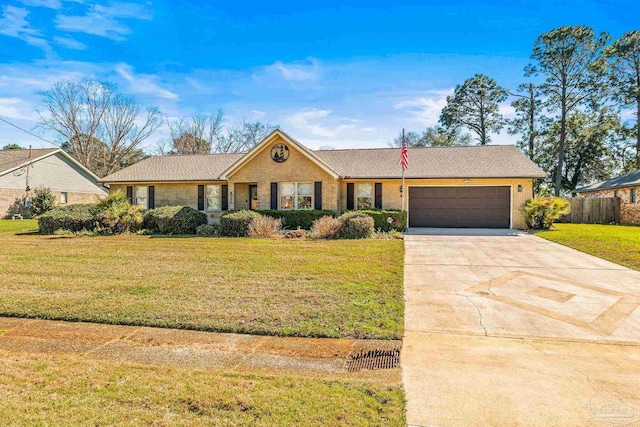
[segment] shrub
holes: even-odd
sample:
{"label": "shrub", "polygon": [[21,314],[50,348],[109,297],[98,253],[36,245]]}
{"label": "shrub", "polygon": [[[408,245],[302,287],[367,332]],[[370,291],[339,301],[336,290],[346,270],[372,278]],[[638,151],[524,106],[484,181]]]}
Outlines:
{"label": "shrub", "polygon": [[287,211],[279,210],[259,210],[258,213],[278,219],[282,219],[282,227],[289,229],[294,229],[301,228],[306,230],[310,230],[315,220],[325,216],[334,216],[336,212],[329,210],[291,210]]}
{"label": "shrub", "polygon": [[306,230],[300,229],[295,229],[297,230],[292,230],[286,231],[283,236],[287,239],[300,239],[304,238],[308,235],[307,234]]}
{"label": "shrub", "polygon": [[253,219],[249,225],[248,232],[249,237],[256,238],[274,238],[281,237],[282,222],[280,219],[276,219],[269,216],[260,216]]}
{"label": "shrub", "polygon": [[83,230],[92,231],[96,229],[97,223],[96,205],[88,204],[77,204],[68,206],[56,208],[41,215],[38,219],[39,228],[41,233],[46,234],[53,234],[56,230],[61,229],[67,230],[71,232],[79,232]]}
{"label": "shrub", "polygon": [[312,238],[317,239],[334,239],[340,237],[342,230],[342,221],[338,219],[331,216],[325,216],[314,221],[310,234]]}
{"label": "shrub", "polygon": [[374,221],[374,228],[378,231],[388,232],[393,230],[402,232],[406,230],[407,226],[407,212],[405,211],[393,209],[365,209],[367,210],[349,211],[346,212],[358,212],[366,214],[372,217]]}
{"label": "shrub", "polygon": [[349,239],[358,239],[371,237],[374,232],[374,221],[372,217],[364,213],[355,211],[346,213],[340,216],[339,219],[342,223],[342,228],[341,237]]}
{"label": "shrub", "polygon": [[246,210],[242,210],[238,211],[231,211],[222,215],[220,221],[220,235],[230,237],[248,237],[249,227],[254,219],[261,217],[260,214],[254,211]]}
{"label": "shrub", "polygon": [[215,236],[219,235],[219,226],[214,224],[202,224],[196,228],[196,234],[200,236]]}
{"label": "shrub", "polygon": [[570,213],[571,205],[565,200],[561,198],[545,198],[538,197],[527,200],[522,210],[522,214],[528,227],[532,229],[550,229],[554,221],[563,215]]}
{"label": "shrub", "polygon": [[34,194],[31,199],[31,203],[29,209],[30,214],[34,217],[37,217],[55,208],[56,206],[56,197],[49,188],[41,187],[34,190]]}
{"label": "shrub", "polygon": [[206,214],[190,207],[180,206],[166,206],[150,210],[145,213],[142,224],[143,228],[164,234],[195,234],[199,226],[207,224],[208,219]]}
{"label": "shrub", "polygon": [[124,193],[117,192],[95,203],[96,216],[99,224],[98,231],[108,234],[118,234],[128,232],[135,232],[140,229],[142,222],[142,216],[140,208],[131,204]]}

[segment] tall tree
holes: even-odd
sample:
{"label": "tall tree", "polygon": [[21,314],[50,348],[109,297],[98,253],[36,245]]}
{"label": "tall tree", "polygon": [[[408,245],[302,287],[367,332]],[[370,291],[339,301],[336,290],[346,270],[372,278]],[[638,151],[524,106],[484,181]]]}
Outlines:
{"label": "tall tree", "polygon": [[6,144],[0,151],[12,150],[21,149],[23,148],[19,145],[17,144]]}
{"label": "tall tree", "polygon": [[448,129],[456,129],[464,126],[475,133],[480,144],[484,145],[491,141],[489,134],[493,132],[498,133],[504,125],[504,120],[499,111],[499,104],[507,99],[507,91],[501,87],[491,78],[482,74],[477,74],[473,77],[468,79],[461,85],[456,86],[453,96],[447,96],[447,103],[440,116],[440,123]]}
{"label": "tall tree", "polygon": [[530,159],[534,160],[536,156],[536,139],[539,134],[540,118],[542,106],[542,102],[540,98],[540,91],[532,82],[518,86],[517,93],[510,93],[516,98],[510,105],[514,108],[516,114],[514,118],[507,120],[508,126],[508,132],[513,135],[520,135],[517,145],[527,154]]}
{"label": "tall tree", "polygon": [[52,89],[40,92],[42,108],[39,112],[40,120],[38,126],[43,130],[53,132],[61,146],[80,162],[99,176],[104,176],[119,170],[122,166],[139,157],[141,144],[155,133],[162,123],[158,109],[154,107],[144,108],[131,97],[126,96],[119,92],[114,84],[91,81],[75,82],[63,81],[55,84]]}
{"label": "tall tree", "polygon": [[[405,140],[409,147],[425,147],[448,146],[465,146],[471,144],[471,135],[462,132],[459,128],[447,130],[439,126],[428,127],[422,132],[410,131],[405,133]],[[403,143],[402,132],[389,145],[392,147],[401,147]]]}
{"label": "tall tree", "polygon": [[635,138],[636,161],[635,168],[640,170],[640,31],[633,30],[624,34],[605,49],[605,55],[608,60],[609,68],[609,73],[611,85],[614,90],[613,95],[614,100],[623,108],[628,108],[633,109],[636,116],[635,126],[631,126],[629,131]]}
{"label": "tall tree", "polygon": [[603,89],[604,65],[602,61],[602,51],[609,38],[604,32],[596,36],[592,28],[584,26],[565,26],[540,35],[535,42],[531,58],[535,61],[527,70],[526,75],[542,75],[546,78],[540,86],[542,92],[546,97],[546,105],[550,112],[559,111],[559,129],[557,149],[557,159],[554,190],[556,196],[560,195],[562,187],[562,179],[566,152],[567,122],[569,114],[576,109],[595,93]]}

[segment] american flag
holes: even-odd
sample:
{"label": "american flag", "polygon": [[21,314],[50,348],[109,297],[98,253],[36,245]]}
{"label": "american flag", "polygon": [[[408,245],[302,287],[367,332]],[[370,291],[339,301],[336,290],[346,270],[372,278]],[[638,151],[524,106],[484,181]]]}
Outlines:
{"label": "american flag", "polygon": [[402,146],[402,149],[400,157],[398,164],[402,166],[403,170],[406,170],[408,167],[408,147],[406,142],[404,142]]}

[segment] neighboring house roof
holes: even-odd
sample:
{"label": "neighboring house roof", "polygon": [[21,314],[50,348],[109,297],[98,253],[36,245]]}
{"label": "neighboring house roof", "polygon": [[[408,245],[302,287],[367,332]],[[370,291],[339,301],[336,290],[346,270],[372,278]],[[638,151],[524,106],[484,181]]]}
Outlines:
{"label": "neighboring house roof", "polygon": [[43,158],[60,150],[57,147],[52,149],[31,149],[31,158],[29,155],[29,149],[0,150],[0,176],[6,173],[21,167],[26,164],[33,161],[33,160]]}
{"label": "neighboring house roof", "polygon": [[574,193],[588,192],[622,188],[633,187],[640,187],[640,170],[624,175],[576,189]]}
{"label": "neighboring house roof", "polygon": [[97,182],[100,178],[60,148],[55,148],[53,149],[26,149],[0,150],[0,176],[21,168],[28,164],[33,163],[54,155],[60,154],[77,166]]}
{"label": "neighboring house roof", "polygon": [[[206,181],[225,180],[244,164],[260,152],[277,134],[298,148],[309,158],[333,176],[350,179],[366,179],[401,178],[402,170],[398,163],[400,148],[329,150],[312,151],[308,149],[281,131],[277,130],[273,132],[247,154],[175,155],[151,157],[99,180],[106,183],[129,182]],[[483,146],[409,148],[409,167],[405,173],[405,178],[544,178],[546,174],[516,147],[507,145]]]}

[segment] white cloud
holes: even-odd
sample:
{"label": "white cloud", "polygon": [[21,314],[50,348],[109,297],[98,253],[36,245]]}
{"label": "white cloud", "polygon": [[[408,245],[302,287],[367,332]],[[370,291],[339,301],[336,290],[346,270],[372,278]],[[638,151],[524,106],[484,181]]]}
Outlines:
{"label": "white cloud", "polygon": [[91,5],[85,15],[73,16],[61,14],[57,16],[56,23],[57,28],[60,29],[75,32],[80,32],[103,37],[118,41],[125,41],[125,36],[131,33],[131,29],[122,21],[127,19],[150,20],[152,15],[146,4],[119,2],[115,2],[108,6],[98,5]]}
{"label": "white cloud", "polygon": [[158,77],[153,75],[142,75],[144,74],[135,75],[132,67],[127,64],[118,64],[115,68],[116,72],[129,83],[129,85],[131,92],[155,96],[161,98],[174,100],[178,98],[178,95],[168,90],[163,88],[157,83]]}
{"label": "white cloud", "polygon": [[32,106],[21,99],[16,97],[12,97],[10,98],[0,98],[0,116],[11,119],[26,120],[34,121],[37,120],[37,116]]}
{"label": "white cloud", "polygon": [[55,36],[54,41],[60,45],[69,49],[78,50],[82,50],[86,49],[86,45],[72,38],[68,37],[56,37]]}
{"label": "white cloud", "polygon": [[269,73],[273,73],[288,81],[300,82],[301,81],[316,81],[319,77],[319,66],[316,60],[310,59],[303,63],[292,63],[286,64],[280,61],[277,61],[264,69]]}
{"label": "white cloud", "polygon": [[62,0],[20,0],[25,6],[42,7],[59,10],[62,6]]}
{"label": "white cloud", "polygon": [[44,50],[48,54],[52,53],[47,41],[40,37],[40,33],[36,29],[32,28],[27,20],[29,13],[28,9],[12,6],[3,6],[2,11],[2,16],[0,19],[0,34],[20,39],[31,45],[35,46]]}
{"label": "white cloud", "polygon": [[394,109],[406,111],[409,115],[409,122],[415,123],[423,127],[437,125],[442,110],[445,106],[447,96],[453,94],[453,89],[445,89],[441,90],[432,90],[427,92],[421,96],[400,100],[394,104]]}
{"label": "white cloud", "polygon": [[[285,124],[304,134],[312,135],[316,137],[331,138],[335,138],[341,132],[348,129],[357,128],[353,120],[336,117],[330,117],[332,111],[317,109],[307,109],[293,114],[285,119]],[[343,124],[346,120],[350,124]]]}

